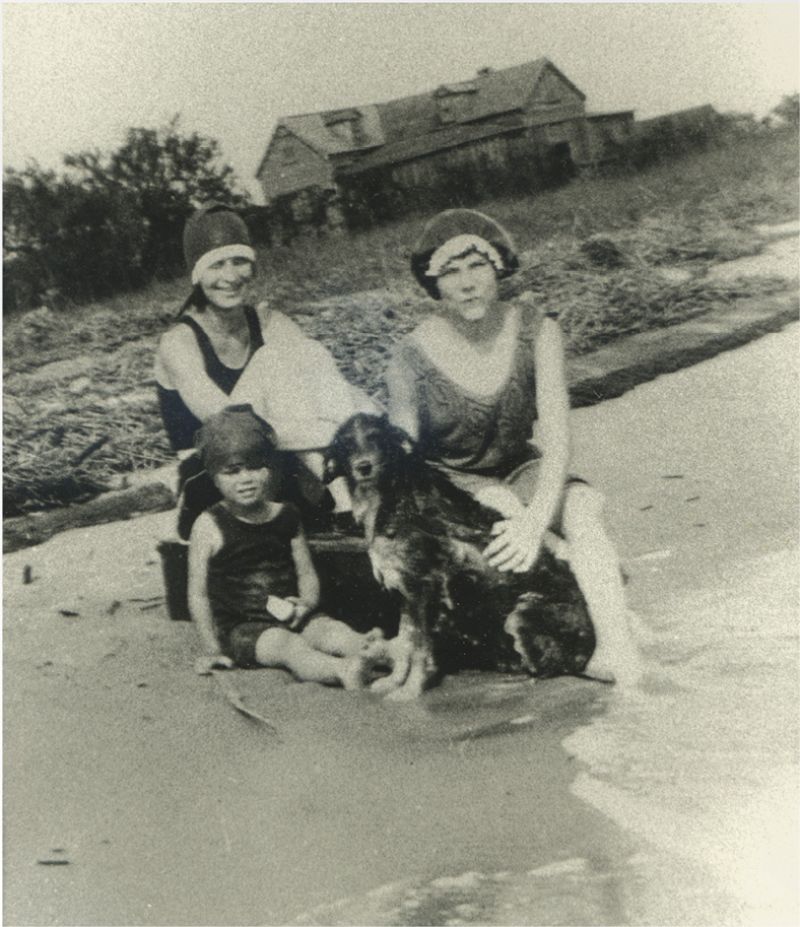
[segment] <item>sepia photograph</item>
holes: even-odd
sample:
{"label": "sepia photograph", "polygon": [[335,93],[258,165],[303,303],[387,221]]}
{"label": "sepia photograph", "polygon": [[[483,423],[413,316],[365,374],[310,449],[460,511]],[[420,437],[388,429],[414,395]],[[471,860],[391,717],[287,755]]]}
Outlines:
{"label": "sepia photograph", "polygon": [[19,927],[368,925],[680,925],[775,927],[800,924],[800,13],[795,2],[2,2],[3,166],[3,622],[2,923]]}

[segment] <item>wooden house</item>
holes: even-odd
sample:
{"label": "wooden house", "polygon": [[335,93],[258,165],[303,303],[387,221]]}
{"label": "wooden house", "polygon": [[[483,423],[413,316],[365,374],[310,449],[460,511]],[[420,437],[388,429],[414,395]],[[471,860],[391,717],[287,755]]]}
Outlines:
{"label": "wooden house", "polygon": [[333,204],[343,191],[362,188],[374,197],[385,188],[422,197],[460,170],[469,170],[477,177],[560,165],[562,169],[577,169],[615,159],[632,133],[633,111],[587,114],[585,94],[546,58],[500,70],[484,67],[470,80],[442,85],[429,92],[382,103],[280,118],[256,173],[267,203],[292,197],[302,219],[304,197],[325,192]]}

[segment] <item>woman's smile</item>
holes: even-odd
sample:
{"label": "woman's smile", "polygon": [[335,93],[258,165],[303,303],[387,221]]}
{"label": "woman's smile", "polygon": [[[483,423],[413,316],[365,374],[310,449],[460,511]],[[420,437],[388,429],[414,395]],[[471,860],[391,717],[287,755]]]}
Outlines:
{"label": "woman's smile", "polygon": [[216,262],[206,269],[201,276],[200,284],[206,297],[211,303],[219,308],[227,309],[239,307],[245,300],[247,290],[253,276],[253,265],[251,261],[240,257],[234,257]]}

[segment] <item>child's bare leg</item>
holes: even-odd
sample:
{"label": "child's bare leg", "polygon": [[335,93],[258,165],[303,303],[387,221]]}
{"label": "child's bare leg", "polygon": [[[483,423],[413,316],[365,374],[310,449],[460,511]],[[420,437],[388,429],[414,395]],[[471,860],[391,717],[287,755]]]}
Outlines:
{"label": "child's bare leg", "polygon": [[618,559],[614,548],[601,521],[602,496],[597,490],[582,484],[574,484],[567,489],[564,512],[563,525],[568,547],[569,563],[586,601],[595,632],[596,644],[595,650],[586,670],[587,675],[627,685],[636,684],[641,674],[640,658],[632,638],[629,617]]}
{"label": "child's bare leg", "polygon": [[338,657],[315,650],[301,635],[281,628],[271,628],[260,635],[256,642],[255,651],[256,660],[261,666],[287,669],[302,681],[316,682],[329,685],[341,685],[347,689],[363,689],[370,680],[374,660],[366,654],[359,654],[346,657]]}
{"label": "child's bare leg", "polygon": [[383,632],[376,628],[364,634],[356,632],[343,622],[322,614],[318,614],[310,620],[301,633],[302,637],[315,649],[324,653],[339,656],[349,656],[360,653],[367,647],[376,641],[383,639]]}

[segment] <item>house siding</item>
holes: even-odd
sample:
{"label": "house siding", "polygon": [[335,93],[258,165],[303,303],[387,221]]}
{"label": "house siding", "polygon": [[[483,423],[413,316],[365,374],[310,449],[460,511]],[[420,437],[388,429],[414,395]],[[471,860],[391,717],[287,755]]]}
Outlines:
{"label": "house siding", "polygon": [[555,107],[571,106],[578,106],[582,113],[584,106],[584,99],[582,94],[567,81],[552,67],[546,67],[537,81],[526,107],[530,111],[544,107],[548,110]]}
{"label": "house siding", "polygon": [[333,165],[322,155],[291,133],[283,132],[275,135],[258,176],[266,201],[288,194],[312,187],[318,187],[322,189],[334,189],[336,186],[333,173]]}
{"label": "house siding", "polygon": [[422,190],[434,187],[441,182],[443,173],[465,167],[471,167],[483,170],[500,169],[507,163],[509,149],[507,140],[502,137],[496,137],[466,144],[441,152],[437,152],[394,166],[391,172],[393,182],[403,190],[418,189]]}
{"label": "house siding", "polygon": [[557,146],[565,144],[569,146],[570,157],[575,164],[580,164],[588,159],[588,147],[585,121],[581,119],[572,119],[553,123],[541,124],[532,126],[528,134],[531,144],[532,150],[545,153]]}
{"label": "house siding", "polygon": [[633,113],[621,113],[611,115],[590,117],[586,123],[588,149],[586,161],[595,164],[606,162],[618,158],[620,151],[631,139],[634,131]]}

